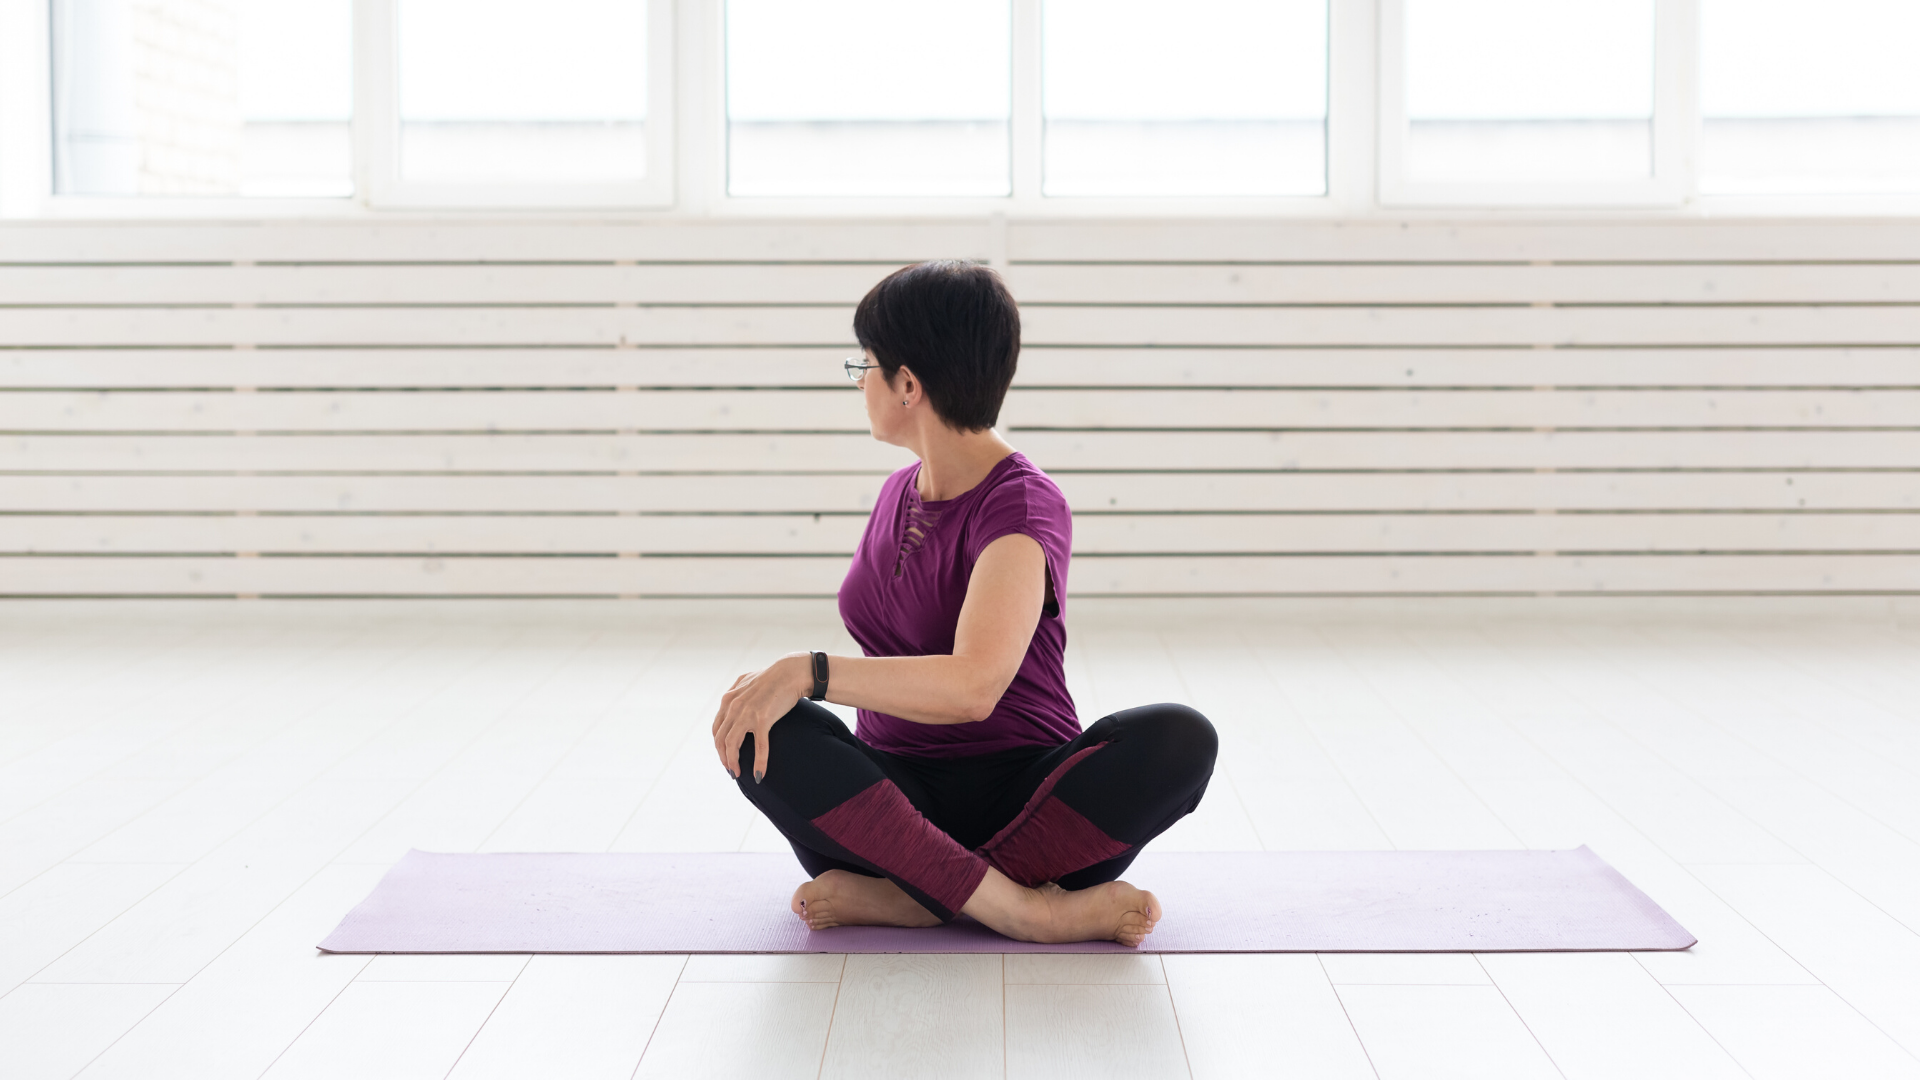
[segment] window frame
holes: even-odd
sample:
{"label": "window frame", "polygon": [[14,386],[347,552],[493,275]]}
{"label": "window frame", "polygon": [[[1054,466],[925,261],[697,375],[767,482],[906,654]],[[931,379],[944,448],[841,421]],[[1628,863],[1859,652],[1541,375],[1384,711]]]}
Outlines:
{"label": "window frame", "polygon": [[649,174],[645,185],[469,187],[376,185],[374,113],[392,116],[391,70],[382,86],[361,38],[373,25],[362,9],[391,13],[393,0],[356,0],[355,195],[348,197],[110,197],[53,195],[49,0],[0,0],[0,220],[317,220],[467,217],[483,213],[540,219],[599,217],[701,220],[904,218],[1061,220],[1482,220],[1863,219],[1910,220],[1920,216],[1920,191],[1876,194],[1701,195],[1696,189],[1694,157],[1698,143],[1699,0],[1659,0],[1660,42],[1669,48],[1666,88],[1656,98],[1662,188],[1655,199],[1643,192],[1497,189],[1451,193],[1411,190],[1389,166],[1388,121],[1404,122],[1404,107],[1390,117],[1388,89],[1402,93],[1401,70],[1386,60],[1389,17],[1402,18],[1404,0],[1329,0],[1328,190],[1326,196],[1232,197],[1041,197],[1040,54],[1041,0],[1013,0],[1012,196],[988,198],[773,198],[729,196],[726,190],[724,0],[654,0],[650,26]]}
{"label": "window frame", "polygon": [[1511,183],[1418,181],[1409,176],[1407,143],[1410,127],[1406,106],[1406,0],[1380,0],[1379,193],[1383,207],[1562,208],[1661,208],[1682,206],[1694,189],[1693,151],[1698,132],[1694,87],[1697,67],[1697,6],[1693,0],[1655,0],[1654,89],[1651,125],[1652,175],[1644,179],[1588,182],[1523,181]]}

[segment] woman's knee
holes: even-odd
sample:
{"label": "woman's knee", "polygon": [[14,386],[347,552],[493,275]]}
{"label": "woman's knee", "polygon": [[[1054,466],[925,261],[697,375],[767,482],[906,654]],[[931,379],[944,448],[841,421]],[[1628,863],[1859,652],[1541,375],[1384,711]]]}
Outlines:
{"label": "woman's knee", "polygon": [[[773,724],[767,735],[770,760],[775,761],[798,754],[810,758],[809,748],[823,740],[846,741],[853,737],[838,716],[810,701],[803,699]],[[750,733],[744,738],[741,750],[742,778],[748,777],[751,772],[750,764],[757,756],[756,737]]]}
{"label": "woman's knee", "polygon": [[1178,703],[1161,703],[1130,710],[1121,715],[1125,721],[1125,727],[1130,735],[1146,738],[1168,747],[1184,747],[1203,753],[1210,758],[1217,753],[1218,735],[1210,720],[1194,708]]}
{"label": "woman's knee", "polygon": [[1211,774],[1218,752],[1218,735],[1213,725],[1203,714],[1188,706],[1176,703],[1162,703],[1128,711],[1124,718],[1125,737],[1145,743],[1151,754],[1172,769],[1192,772],[1202,779]]}

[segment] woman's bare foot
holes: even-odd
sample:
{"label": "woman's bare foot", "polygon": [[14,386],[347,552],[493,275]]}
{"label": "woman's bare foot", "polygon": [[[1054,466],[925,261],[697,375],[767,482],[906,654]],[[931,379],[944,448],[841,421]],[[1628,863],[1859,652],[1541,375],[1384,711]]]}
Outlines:
{"label": "woman's bare foot", "polygon": [[1069,892],[1050,882],[1035,889],[1020,886],[995,870],[991,870],[962,911],[1005,935],[1020,940],[1048,943],[1111,940],[1136,948],[1152,930],[1163,913],[1156,896],[1119,880]]}
{"label": "woman's bare foot", "polygon": [[1048,909],[1047,936],[1033,939],[1052,943],[1111,939],[1129,947],[1137,947],[1152,930],[1162,914],[1156,896],[1122,881],[1114,881],[1071,892],[1049,882],[1035,890]]}
{"label": "woman's bare foot", "polygon": [[844,925],[868,925],[910,927],[932,927],[941,921],[888,879],[869,877],[835,869],[799,886],[793,896],[790,908],[805,921],[812,931]]}

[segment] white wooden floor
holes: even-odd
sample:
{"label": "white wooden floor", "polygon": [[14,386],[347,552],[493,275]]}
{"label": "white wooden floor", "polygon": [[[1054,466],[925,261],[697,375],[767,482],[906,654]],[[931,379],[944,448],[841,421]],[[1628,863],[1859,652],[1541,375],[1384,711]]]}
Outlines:
{"label": "white wooden floor", "polygon": [[1084,715],[1167,698],[1196,704],[1222,728],[1222,763],[1203,808],[1160,842],[1186,849],[1595,847],[1702,939],[1690,954],[1073,957],[326,957],[311,947],[404,850],[782,850],[712,761],[706,731],[717,690],[743,667],[796,647],[847,648],[827,604],[7,604],[0,618],[0,1075],[33,1078],[325,1078],[978,1076],[1057,1077],[1908,1077],[1920,1073],[1920,630],[1883,616],[1814,617],[1788,606],[1626,617],[1598,605],[1524,614],[1435,603],[1367,612],[1081,601],[1072,612],[1071,678]]}

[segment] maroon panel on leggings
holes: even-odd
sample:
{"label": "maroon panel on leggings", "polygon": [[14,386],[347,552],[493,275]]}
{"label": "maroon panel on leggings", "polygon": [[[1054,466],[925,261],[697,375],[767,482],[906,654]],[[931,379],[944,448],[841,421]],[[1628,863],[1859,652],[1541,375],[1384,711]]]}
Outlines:
{"label": "maroon panel on leggings", "polygon": [[942,905],[950,913],[958,913],[986,876],[989,864],[928,822],[892,781],[883,779],[811,821],[836,843]]}
{"label": "maroon panel on leggings", "polygon": [[1106,744],[1100,743],[1071,755],[1047,776],[1018,816],[978,850],[981,855],[1012,880],[1030,887],[1056,880],[1065,875],[1125,853],[1132,846],[1111,837],[1078,812],[1052,795],[1057,782],[1072,768]]}

